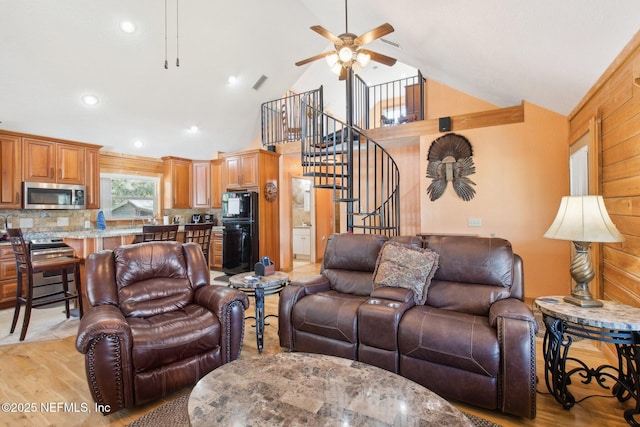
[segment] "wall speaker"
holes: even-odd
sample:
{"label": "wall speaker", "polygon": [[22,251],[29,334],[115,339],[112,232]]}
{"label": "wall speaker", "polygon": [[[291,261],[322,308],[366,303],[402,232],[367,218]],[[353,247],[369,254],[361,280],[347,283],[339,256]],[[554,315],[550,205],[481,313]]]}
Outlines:
{"label": "wall speaker", "polygon": [[451,118],[449,117],[443,117],[439,118],[439,131],[442,132],[450,131],[451,129]]}

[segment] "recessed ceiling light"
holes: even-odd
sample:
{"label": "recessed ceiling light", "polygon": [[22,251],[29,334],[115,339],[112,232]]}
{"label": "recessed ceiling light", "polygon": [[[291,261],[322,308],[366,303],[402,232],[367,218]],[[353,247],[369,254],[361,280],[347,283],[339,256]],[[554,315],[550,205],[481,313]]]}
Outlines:
{"label": "recessed ceiling light", "polygon": [[232,75],[228,77],[228,83],[231,84],[235,84],[238,80],[239,79],[235,76]]}
{"label": "recessed ceiling light", "polygon": [[186,130],[190,133],[193,134],[198,133],[199,129],[198,126],[194,125],[192,125]]}
{"label": "recessed ceiling light", "polygon": [[136,29],[136,27],[134,23],[130,21],[122,21],[120,24],[120,28],[123,32],[128,33],[133,33]]}
{"label": "recessed ceiling light", "polygon": [[139,148],[140,148],[144,145],[142,141],[138,139],[136,140],[134,140],[133,143],[134,147]]}
{"label": "recessed ceiling light", "polygon": [[96,105],[99,103],[99,99],[96,95],[88,94],[83,96],[82,96],[81,100],[85,105],[92,106]]}

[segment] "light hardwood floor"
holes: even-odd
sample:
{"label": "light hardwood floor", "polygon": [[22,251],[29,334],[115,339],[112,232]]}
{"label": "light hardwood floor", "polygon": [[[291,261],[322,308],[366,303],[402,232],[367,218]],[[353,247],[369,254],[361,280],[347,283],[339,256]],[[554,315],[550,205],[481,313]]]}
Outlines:
{"label": "light hardwood floor", "polygon": [[[75,350],[75,337],[46,341],[0,346],[0,402],[33,403],[37,407],[34,412],[0,413],[0,425],[13,426],[73,426],[100,425],[123,426],[181,394],[189,392],[184,390],[163,400],[108,416],[104,416],[96,412],[86,382],[83,356]],[[622,416],[623,410],[631,407],[630,402],[621,403],[612,398],[592,398],[578,404],[569,411],[565,411],[545,390],[541,343],[539,339],[537,358],[537,371],[541,382],[538,386],[537,417],[533,420],[514,417],[453,402],[458,407],[467,412],[490,420],[505,427],[514,426],[556,427],[561,426],[604,426],[613,427],[626,425]],[[572,346],[572,355],[581,359],[593,367],[607,362],[600,352],[585,341]],[[284,351],[279,346],[276,318],[268,318],[263,355]],[[251,326],[251,321],[247,321],[241,358],[258,355],[254,330]],[[571,389],[577,398],[601,391],[597,386],[573,384]],[[292,278],[304,277],[315,273],[318,266],[313,264],[296,269],[290,274]],[[266,314],[277,314],[277,296],[266,297]],[[9,325],[0,325],[0,327],[9,329]],[[248,311],[253,310],[253,302]]]}

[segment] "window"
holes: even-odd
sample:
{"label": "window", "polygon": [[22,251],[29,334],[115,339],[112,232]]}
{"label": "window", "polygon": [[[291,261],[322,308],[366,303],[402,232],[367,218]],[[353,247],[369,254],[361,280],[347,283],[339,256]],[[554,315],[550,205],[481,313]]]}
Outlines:
{"label": "window", "polygon": [[101,206],[106,218],[111,220],[122,219],[151,218],[158,216],[159,210],[159,190],[160,178],[130,175],[118,174],[101,173]]}

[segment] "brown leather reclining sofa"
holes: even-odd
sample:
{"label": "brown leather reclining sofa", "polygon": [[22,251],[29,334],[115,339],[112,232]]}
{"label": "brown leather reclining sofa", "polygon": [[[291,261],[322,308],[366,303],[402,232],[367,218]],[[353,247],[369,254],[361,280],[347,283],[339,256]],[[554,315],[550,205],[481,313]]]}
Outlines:
{"label": "brown leather reclining sofa", "polygon": [[210,285],[210,274],[202,251],[197,243],[161,242],[157,241],[124,246],[90,254],[86,260],[86,282],[87,295],[92,307],[81,319],[76,344],[77,350],[85,355],[86,372],[89,388],[95,401],[105,414],[160,398],[188,386],[196,384],[199,379],[214,369],[239,357],[242,348],[244,328],[244,313],[250,303],[243,292],[224,286]]}
{"label": "brown leather reclining sofa", "polygon": [[535,335],[538,327],[532,312],[523,302],[524,292],[522,259],[512,251],[511,243],[503,239],[459,236],[395,237],[390,240],[417,247],[428,248],[439,254],[439,265],[428,288],[425,304],[416,304],[412,290],[400,287],[386,286],[374,288],[373,284],[379,252],[387,240],[385,236],[340,234],[331,236],[328,241],[320,274],[293,282],[280,294],[279,311],[279,331],[280,345],[293,351],[319,353],[357,360],[392,371],[419,383],[442,396],[482,407],[534,419],[536,411],[536,380]]}

